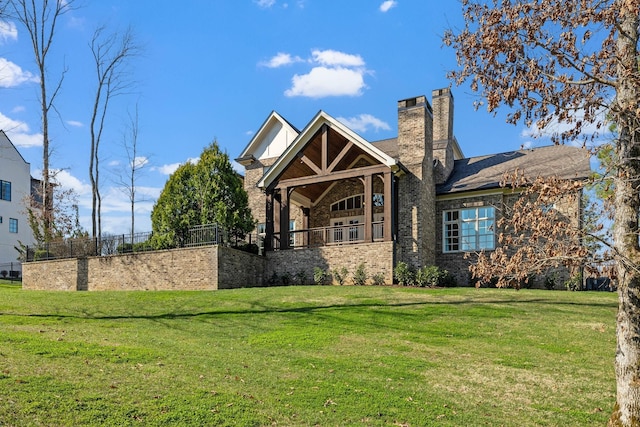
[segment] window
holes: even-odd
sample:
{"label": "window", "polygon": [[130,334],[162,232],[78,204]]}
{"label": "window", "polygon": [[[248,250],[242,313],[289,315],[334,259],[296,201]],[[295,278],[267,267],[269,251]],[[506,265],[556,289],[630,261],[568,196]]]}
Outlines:
{"label": "window", "polygon": [[484,207],[447,211],[443,215],[443,238],[444,252],[472,251],[489,249],[490,250],[495,249],[495,212],[494,207]]}
{"label": "window", "polygon": [[363,195],[361,194],[346,198],[332,204],[330,208],[331,212],[342,211],[346,210],[359,209],[363,207],[362,203]]}
{"label": "window", "polygon": [[9,221],[9,232],[12,233],[18,233],[18,220],[13,218],[10,218]]}
{"label": "window", "polygon": [[289,237],[289,244],[290,248],[295,246],[296,238],[296,233],[290,233],[294,231],[295,231],[296,227],[295,220],[290,220],[289,223],[289,232],[290,230]]}
{"label": "window", "polygon": [[266,224],[264,223],[258,223],[257,226],[257,233],[260,234],[266,233]]}
{"label": "window", "polygon": [[0,180],[0,200],[11,201],[11,182],[5,181]]}
{"label": "window", "polygon": [[[364,204],[364,197],[363,193],[358,195],[352,196],[338,201],[332,204],[330,208],[331,212],[343,211],[348,210],[359,209],[363,208]],[[380,193],[373,194],[372,206],[377,207],[384,206],[384,195]]]}

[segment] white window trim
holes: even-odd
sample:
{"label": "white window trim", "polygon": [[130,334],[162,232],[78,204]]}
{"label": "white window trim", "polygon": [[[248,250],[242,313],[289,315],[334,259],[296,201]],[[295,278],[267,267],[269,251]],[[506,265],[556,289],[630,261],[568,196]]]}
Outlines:
{"label": "white window trim", "polygon": [[[443,211],[442,220],[442,253],[462,253],[480,251],[493,251],[496,247],[496,233],[495,226],[496,222],[495,213],[495,207],[487,205],[470,208],[466,208],[450,209]],[[489,234],[492,236],[491,247],[487,248],[478,248],[479,237],[489,235],[480,233],[477,226],[478,222],[484,220],[492,220],[493,226],[492,233]],[[462,224],[465,223],[476,223],[475,231],[476,243],[474,247],[469,249],[463,249],[463,237],[462,233],[463,229]],[[458,224],[458,249],[448,249],[447,224]],[[474,210],[477,211],[476,212],[474,219],[465,221],[462,218],[462,211],[470,211]],[[493,216],[479,218],[478,214],[478,210],[486,208],[493,210]],[[446,218],[449,212],[458,212],[458,219],[454,221],[447,221]]]}

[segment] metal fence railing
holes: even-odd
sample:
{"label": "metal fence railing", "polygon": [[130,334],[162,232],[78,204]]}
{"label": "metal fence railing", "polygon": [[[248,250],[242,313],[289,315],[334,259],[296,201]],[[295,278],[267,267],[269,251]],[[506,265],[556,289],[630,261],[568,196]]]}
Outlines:
{"label": "metal fence railing", "polygon": [[[151,232],[122,234],[118,235],[108,235],[95,238],[70,239],[25,247],[25,262],[69,258],[79,258],[91,256],[103,256],[175,248],[223,244],[228,246],[241,247],[251,246],[257,243],[256,236],[249,234],[242,236],[237,233],[228,232],[214,223],[190,228],[183,236],[163,239],[162,236],[156,236]],[[257,252],[257,245],[254,251]]]}
{"label": "metal fence railing", "polygon": [[6,263],[0,263],[0,279],[13,280],[21,280],[22,274],[22,267],[21,262],[17,261]]}

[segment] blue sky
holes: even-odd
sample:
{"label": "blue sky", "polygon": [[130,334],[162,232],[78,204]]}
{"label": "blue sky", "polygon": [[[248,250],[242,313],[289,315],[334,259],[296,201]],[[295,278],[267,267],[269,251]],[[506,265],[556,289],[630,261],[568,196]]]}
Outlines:
{"label": "blue sky", "polygon": [[[138,104],[139,123],[138,152],[145,165],[136,183],[141,200],[136,203],[136,231],[150,231],[150,211],[171,172],[180,164],[196,157],[215,138],[232,159],[237,157],[272,110],[276,110],[300,130],[320,109],[348,124],[363,137],[371,141],[397,136],[397,100],[424,94],[430,99],[431,90],[450,86],[445,73],[455,67],[455,52],[442,45],[441,37],[447,27],[461,27],[461,7],[459,1],[373,0],[188,0],[180,3],[164,0],[84,0],[82,7],[65,14],[60,21],[48,67],[52,79],[68,68],[51,122],[52,148],[51,167],[62,170],[58,176],[63,185],[74,188],[80,197],[80,219],[84,227],[90,230],[89,123],[96,79],[88,43],[96,27],[105,24],[110,32],[132,27],[143,53],[130,62],[131,78],[136,82],[130,94],[115,98],[109,113],[101,150],[101,180],[103,233],[126,233],[129,229],[129,205],[117,178],[127,161],[122,142],[129,115]],[[37,73],[28,36],[16,22],[0,22],[0,125],[31,166],[32,175],[38,176],[42,163],[42,156]],[[546,145],[539,140],[532,143],[526,128],[505,124],[505,111],[495,115],[473,108],[474,96],[467,87],[452,87],[455,100],[455,133],[466,157],[518,149],[524,145]]]}

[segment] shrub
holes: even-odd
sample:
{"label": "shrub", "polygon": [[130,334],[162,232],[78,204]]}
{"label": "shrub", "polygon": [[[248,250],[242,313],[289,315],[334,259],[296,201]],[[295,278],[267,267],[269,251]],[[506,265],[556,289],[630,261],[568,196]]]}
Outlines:
{"label": "shrub", "polygon": [[294,277],[297,284],[302,285],[308,284],[307,283],[307,277],[306,273],[302,270],[299,270],[299,271],[295,273]]}
{"label": "shrub", "polygon": [[285,286],[291,284],[292,277],[291,276],[288,272],[284,272],[280,278],[281,284]]}
{"label": "shrub", "polygon": [[333,270],[332,274],[333,274],[334,279],[335,278],[339,285],[344,285],[344,283],[347,277],[348,273],[348,271],[346,267],[341,267],[341,268]]}
{"label": "shrub", "polygon": [[385,277],[383,273],[377,273],[372,276],[372,284],[375,286],[381,286],[385,284]]}
{"label": "shrub", "polygon": [[442,275],[440,279],[440,282],[439,286],[446,287],[457,287],[457,281],[454,275],[452,275],[449,271],[445,270],[442,270]]}
{"label": "shrub", "polygon": [[6,277],[8,273],[8,271],[7,270],[4,270],[0,271],[0,276],[2,276],[3,278],[7,278]]}
{"label": "shrub", "polygon": [[267,281],[267,283],[269,286],[273,286],[277,284],[278,282],[278,276],[276,272],[274,271]]}
{"label": "shrub", "polygon": [[413,286],[415,283],[415,273],[412,267],[407,264],[408,263],[403,262],[399,262],[394,269],[394,277],[398,284],[402,286]]}
{"label": "shrub", "polygon": [[55,258],[45,249],[37,249],[34,253],[33,259],[34,261],[45,260]]}
{"label": "shrub", "polygon": [[577,291],[582,289],[583,279],[582,275],[583,274],[580,273],[573,275],[570,279],[565,282],[565,285],[568,291]]}
{"label": "shrub", "polygon": [[368,279],[364,263],[360,263],[357,267],[352,276],[353,284],[358,286],[362,286],[366,285],[367,279]]}
{"label": "shrub", "polygon": [[558,279],[557,274],[555,272],[549,276],[545,277],[544,283],[544,287],[548,290],[552,290],[556,288],[557,283]]}
{"label": "shrub", "polygon": [[331,275],[330,272],[326,271],[323,269],[319,267],[315,267],[314,269],[313,276],[314,283],[317,285],[322,285],[326,284]]}
{"label": "shrub", "polygon": [[454,276],[450,274],[447,270],[443,270],[436,266],[426,266],[416,271],[415,281],[418,286],[423,287],[453,287],[458,286]]}

